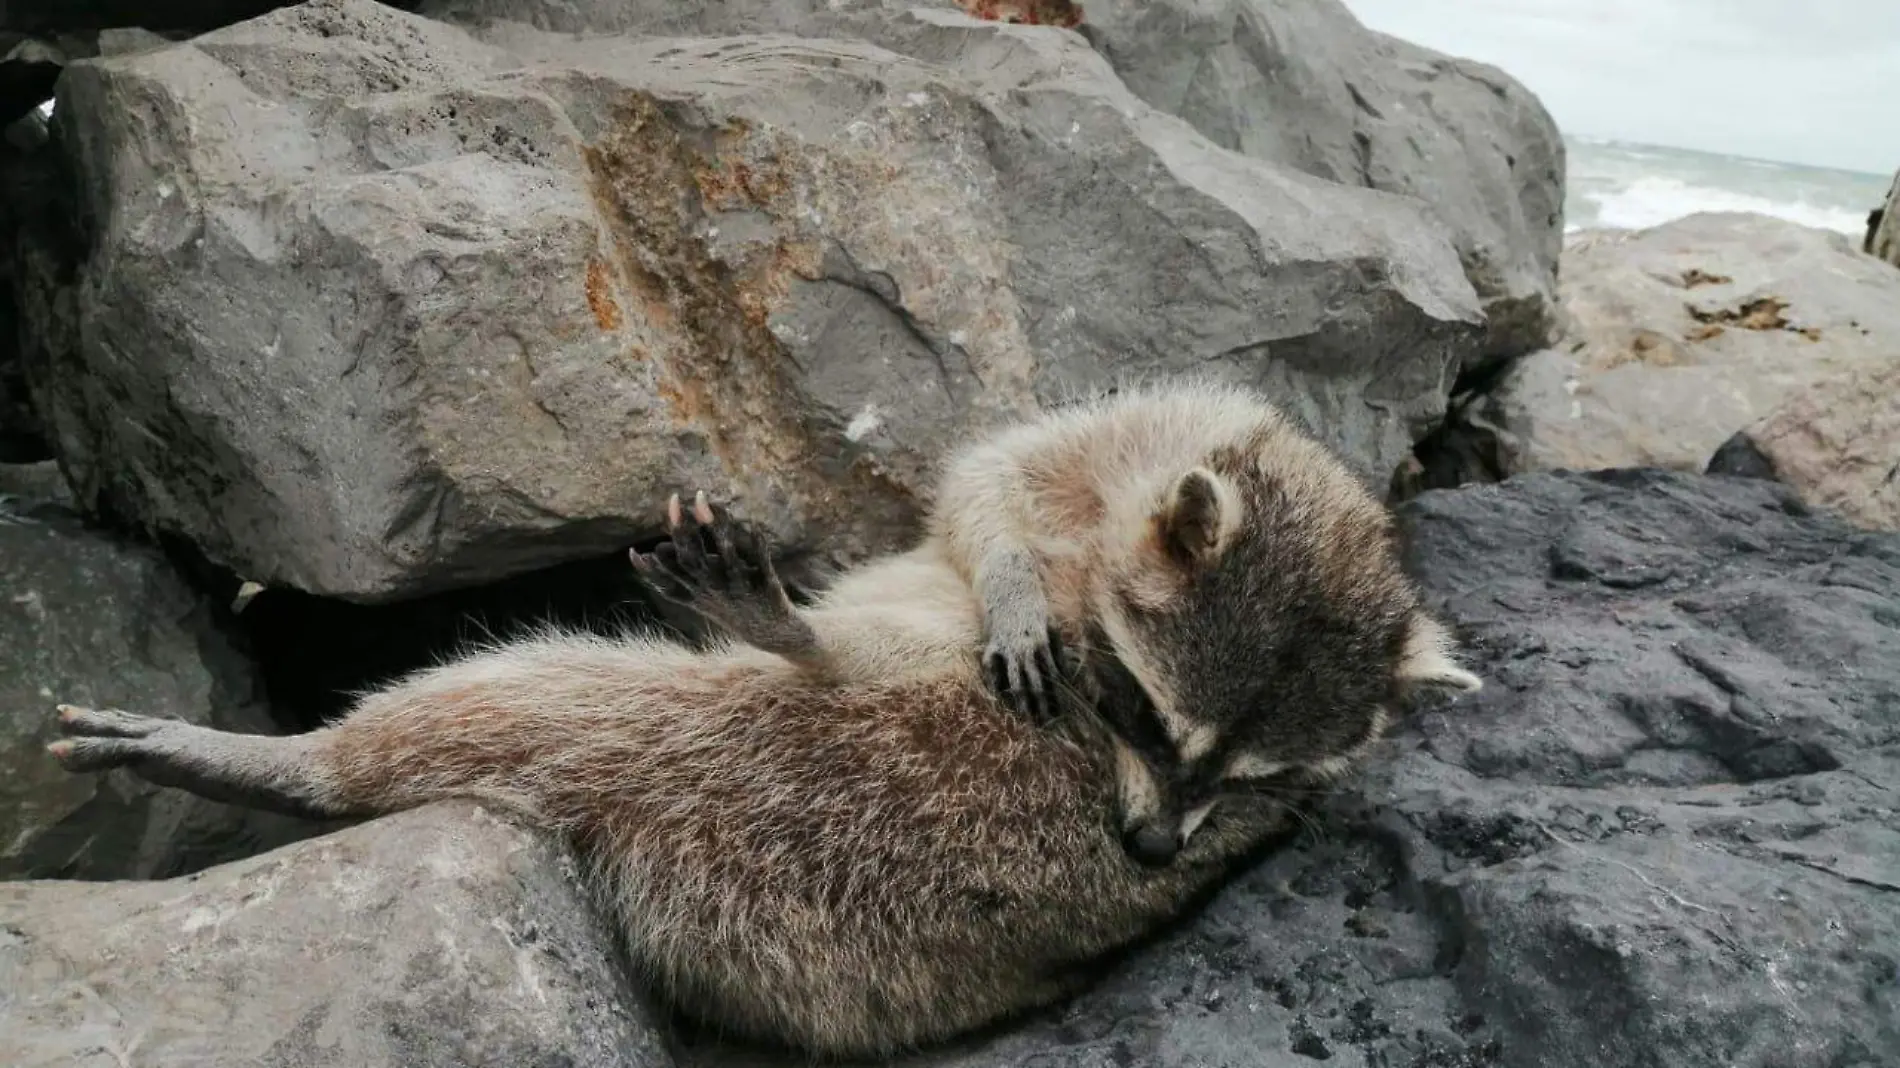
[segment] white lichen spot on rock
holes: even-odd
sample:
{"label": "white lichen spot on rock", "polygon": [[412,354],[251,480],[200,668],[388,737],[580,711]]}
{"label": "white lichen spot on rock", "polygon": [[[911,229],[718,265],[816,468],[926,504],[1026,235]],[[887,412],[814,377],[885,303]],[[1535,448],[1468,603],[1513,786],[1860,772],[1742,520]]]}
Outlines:
{"label": "white lichen spot on rock", "polygon": [[264,591],[264,586],[252,580],[244,580],[240,586],[229,608],[234,614],[241,613],[258,594]]}
{"label": "white lichen spot on rock", "polygon": [[501,917],[494,917],[489,920],[489,926],[500,933],[513,950],[513,960],[520,989],[530,995],[540,1004],[547,1005],[549,999],[535,964],[534,953],[522,944],[514,928]]}
{"label": "white lichen spot on rock", "polygon": [[186,916],[182,925],[183,932],[187,934],[194,934],[206,927],[213,927],[221,922],[221,910],[208,906],[200,906],[191,910]]}
{"label": "white lichen spot on rock", "polygon": [[883,423],[883,416],[876,403],[870,403],[858,412],[847,425],[844,431],[845,438],[853,443],[858,442],[881,427]]}
{"label": "white lichen spot on rock", "polygon": [[42,620],[45,615],[43,595],[37,590],[30,590],[10,598],[12,603],[20,606],[25,610],[26,614],[36,620]]}

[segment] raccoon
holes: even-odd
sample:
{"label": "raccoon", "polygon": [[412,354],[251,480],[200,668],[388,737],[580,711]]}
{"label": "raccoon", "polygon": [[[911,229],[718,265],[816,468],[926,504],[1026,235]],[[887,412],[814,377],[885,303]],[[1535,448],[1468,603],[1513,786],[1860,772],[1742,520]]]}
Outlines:
{"label": "raccoon", "polygon": [[[889,1056],[1061,999],[1087,983],[1093,965],[1169,921],[1287,824],[1286,773],[1338,771],[1368,746],[1405,690],[1467,680],[1395,565],[1387,524],[1258,402],[1236,393],[1184,388],[1113,400],[968,450],[946,475],[939,508],[961,509],[962,522],[937,520],[919,546],[849,572],[806,608],[789,601],[764,541],[702,495],[667,505],[668,542],[632,561],[656,592],[701,611],[718,633],[705,649],[642,634],[611,638],[552,630],[471,653],[367,695],[337,724],[290,738],[238,735],[121,711],[62,706],[54,757],[74,773],[118,768],[208,797],[316,817],[364,817],[453,797],[503,805],[573,841],[641,974],[682,1011],[728,1034],[793,1046],[819,1057]],[[1047,676],[1048,716],[1025,715],[1027,685],[998,694],[986,660],[1020,683],[1055,630],[1071,643]]]}
{"label": "raccoon", "polygon": [[[1136,858],[1163,864],[1185,843],[1221,793],[1250,784],[1309,787],[1338,777],[1384,732],[1407,690],[1473,691],[1482,683],[1454,661],[1452,636],[1424,610],[1398,563],[1390,514],[1337,458],[1252,391],[1204,381],[1131,388],[1013,428],[962,450],[951,460],[928,533],[975,593],[984,611],[984,657],[991,688],[1019,711],[1047,722],[1061,677],[1064,634],[1105,652],[1091,678],[1108,686],[1086,700],[1115,725],[1125,843]],[[1397,675],[1366,670],[1375,664],[1401,664]]]}

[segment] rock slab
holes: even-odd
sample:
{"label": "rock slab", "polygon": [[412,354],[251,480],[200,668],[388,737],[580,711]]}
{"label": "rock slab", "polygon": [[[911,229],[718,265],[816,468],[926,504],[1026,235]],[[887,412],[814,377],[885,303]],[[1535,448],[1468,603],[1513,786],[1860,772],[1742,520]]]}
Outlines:
{"label": "rock slab", "polygon": [[1856,251],[1845,236],[1764,216],[1708,212],[1640,231],[1605,231],[1574,235],[1564,260],[1563,299],[1573,323],[1564,344],[1519,360],[1493,390],[1472,406],[1474,423],[1494,438],[1501,475],[1537,470],[1657,466],[1698,472],[1731,436],[1766,418],[1792,395],[1890,363],[1900,351],[1900,272]]}
{"label": "rock slab", "polygon": [[474,805],[450,804],[400,814],[181,880],[104,885],[55,882],[0,883],[0,1064],[17,1068],[256,1068],[461,1068],[465,1066],[662,1068],[672,1062],[625,981],[577,884],[570,854]]}
{"label": "rock slab", "polygon": [[1776,479],[1790,486],[1808,505],[1832,511],[1855,524],[1872,529],[1900,532],[1900,347],[1884,363],[1858,369],[1841,378],[1817,384],[1786,399],[1772,414],[1736,435],[1711,460],[1709,470]]}
{"label": "rock slab", "polygon": [[611,551],[658,533],[664,496],[697,487],[726,498],[788,550],[855,556],[910,537],[944,451],[964,435],[1041,403],[1146,375],[1200,372],[1247,381],[1279,397],[1379,484],[1441,412],[1450,376],[1483,346],[1482,312],[1447,231],[1418,200],[1330,182],[1229,151],[1136,98],[1075,32],[998,24],[927,7],[885,13],[909,54],[853,38],[570,36],[499,23],[483,36],[363,0],[316,0],[165,48],[74,63],[61,79],[57,118],[87,219],[99,224],[74,270],[31,272],[25,304],[72,307],[71,334],[33,346],[37,397],[83,507],[184,536],[247,579],[366,602],[418,595]]}
{"label": "rock slab", "polygon": [[1502,1063],[1612,1065],[1817,1065],[1900,1063],[1900,708],[1900,537],[1856,531],[1771,483],[1650,471],[1523,476],[1501,485],[1425,495],[1405,511],[1420,574],[1475,650],[1475,669],[1490,685],[1475,701],[1422,717],[1363,793],[1400,837],[1409,868],[1456,940],[1455,977],[1471,1010],[1501,1029]]}
{"label": "rock slab", "polygon": [[132,709],[244,733],[272,732],[253,668],[220,635],[205,604],[156,551],[88,530],[71,511],[0,494],[0,878],[141,879],[177,875],[283,844],[309,834],[313,825],[153,787],[124,771],[78,776],[64,773],[43,750],[59,736],[53,714],[56,702]]}

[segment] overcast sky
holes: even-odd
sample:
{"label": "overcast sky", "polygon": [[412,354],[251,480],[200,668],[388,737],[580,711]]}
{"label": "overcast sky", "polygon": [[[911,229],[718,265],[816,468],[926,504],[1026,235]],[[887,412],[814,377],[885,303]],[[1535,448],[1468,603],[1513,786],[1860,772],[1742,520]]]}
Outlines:
{"label": "overcast sky", "polygon": [[1364,24],[1413,42],[1500,66],[1537,94],[1565,132],[1888,174],[1900,167],[1900,0],[1344,0]]}

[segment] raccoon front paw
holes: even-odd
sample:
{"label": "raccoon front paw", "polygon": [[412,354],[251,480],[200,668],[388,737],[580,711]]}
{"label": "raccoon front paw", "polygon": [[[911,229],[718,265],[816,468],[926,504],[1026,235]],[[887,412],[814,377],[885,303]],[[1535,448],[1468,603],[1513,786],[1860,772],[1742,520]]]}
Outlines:
{"label": "raccoon front paw", "polygon": [[1011,708],[1042,726],[1054,722],[1059,708],[1058,689],[1066,675],[1069,662],[1059,634],[1044,613],[1035,618],[993,624],[984,653],[986,676],[993,692]]}
{"label": "raccoon front paw", "polygon": [[757,648],[795,658],[816,652],[816,636],[799,616],[775,570],[765,537],[752,527],[737,528],[726,509],[714,507],[700,491],[690,509],[683,508],[677,493],[668,503],[668,540],[650,553],[629,552],[632,562],[647,584],[659,596],[688,608]]}
{"label": "raccoon front paw", "polygon": [[98,772],[125,766],[135,766],[150,759],[163,757],[168,750],[166,735],[181,724],[175,721],[114,710],[97,710],[62,704],[57,709],[61,733],[67,736],[47,746],[48,751],[66,771],[74,773]]}

